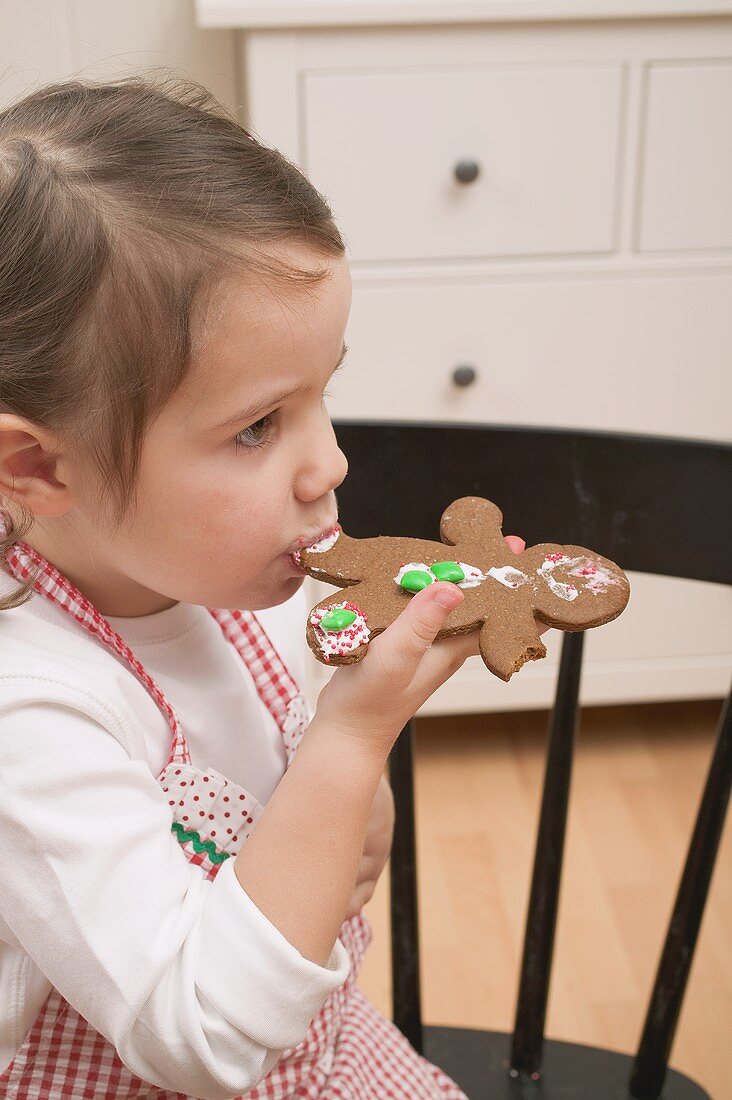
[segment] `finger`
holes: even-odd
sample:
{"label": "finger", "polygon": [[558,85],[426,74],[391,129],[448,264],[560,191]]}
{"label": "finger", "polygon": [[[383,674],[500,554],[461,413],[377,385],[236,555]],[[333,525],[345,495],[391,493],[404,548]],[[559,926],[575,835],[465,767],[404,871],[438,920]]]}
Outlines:
{"label": "finger", "polygon": [[381,869],[381,866],[376,858],[372,856],[363,856],[360,862],[357,874],[356,883],[357,886],[363,882],[376,877]]}
{"label": "finger", "polygon": [[413,675],[418,664],[432,644],[437,634],[444,626],[452,610],[460,604],[465,597],[462,591],[454,584],[447,582],[434,582],[414,596],[403,611],[386,630],[371,642],[365,663],[369,655],[378,654],[378,660],[385,673],[400,677]]}
{"label": "finger", "polygon": [[517,554],[522,552],[525,548],[526,542],[518,536],[512,535],[508,535],[504,536],[504,540],[512,551]]}
{"label": "finger", "polygon": [[446,678],[453,675],[461,668],[468,657],[479,656],[479,644],[480,630],[475,630],[468,634],[438,640],[422,658],[416,674],[421,682],[429,686],[430,694],[443,684]]}
{"label": "finger", "polygon": [[355,915],[372,899],[375,889],[375,883],[370,881],[359,885],[354,891],[350,900],[347,915],[347,919]]}
{"label": "finger", "polygon": [[[449,648],[451,655],[452,663],[461,665],[469,657],[480,655],[479,641],[480,635],[480,626],[469,633],[440,639],[433,648],[444,652]],[[440,664],[444,663],[444,658],[439,652],[434,654],[435,658]],[[426,660],[433,655],[429,654]]]}

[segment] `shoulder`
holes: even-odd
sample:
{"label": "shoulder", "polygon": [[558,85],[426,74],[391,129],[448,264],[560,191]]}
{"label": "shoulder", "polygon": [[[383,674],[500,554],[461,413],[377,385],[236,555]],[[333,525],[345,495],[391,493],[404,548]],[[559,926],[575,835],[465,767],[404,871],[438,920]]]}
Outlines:
{"label": "shoulder", "polygon": [[139,734],[140,720],[149,719],[148,710],[158,710],[143,687],[115,656],[79,627],[68,614],[44,600],[42,596],[35,595],[19,607],[0,611],[0,713],[36,706],[62,706],[79,712],[106,729],[134,756],[144,754],[144,744]]}

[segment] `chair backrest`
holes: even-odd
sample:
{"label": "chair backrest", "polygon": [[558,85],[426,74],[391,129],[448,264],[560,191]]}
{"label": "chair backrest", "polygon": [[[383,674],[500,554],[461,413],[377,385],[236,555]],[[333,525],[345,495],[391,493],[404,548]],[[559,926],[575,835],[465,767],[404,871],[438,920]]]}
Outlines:
{"label": "chair backrest", "polygon": [[[456,498],[472,495],[492,499],[504,513],[504,533],[520,533],[527,543],[552,542],[583,545],[619,563],[625,570],[727,584],[732,583],[732,445],[721,443],[613,433],[512,426],[407,422],[335,421],[336,436],[349,462],[349,475],[338,491],[340,521],[351,536],[399,535],[437,540],[441,513]],[[526,926],[510,1067],[510,1074],[536,1078],[540,1064],[557,912],[583,649],[583,634],[565,634],[553,711],[550,716],[547,761]],[[717,742],[655,980],[629,1087],[632,1097],[654,1100],[660,1095],[719,844],[732,782],[732,692],[722,711]],[[422,1051],[412,749],[414,723],[407,724],[390,757],[390,774],[398,818],[391,858],[391,926],[394,1021],[418,1050]]]}
{"label": "chair backrest", "polygon": [[433,539],[439,537],[440,514],[453,499],[471,495],[489,497],[504,511],[504,532],[519,532],[528,544],[551,541],[586,545],[630,570],[722,583],[732,583],[732,446],[722,443],[611,433],[512,426],[407,422],[335,421],[336,436],[349,461],[349,474],[337,493],[342,526],[355,538],[386,534]]}

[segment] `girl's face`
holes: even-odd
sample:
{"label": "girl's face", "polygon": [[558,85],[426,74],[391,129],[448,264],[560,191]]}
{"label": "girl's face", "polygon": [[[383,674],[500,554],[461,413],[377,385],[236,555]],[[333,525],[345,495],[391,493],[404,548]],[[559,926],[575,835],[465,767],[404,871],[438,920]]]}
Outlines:
{"label": "girl's face", "polygon": [[[116,533],[89,519],[84,509],[82,482],[77,480],[72,506],[54,519],[43,518],[41,531],[27,539],[74,581],[104,615],[139,616],[161,611],[180,601],[215,607],[257,610],[282,603],[294,595],[304,581],[287,553],[300,537],[312,540],[337,521],[335,491],[347,474],[347,462],[336,441],[323,396],[342,355],[352,292],[346,257],[326,261],[331,274],[315,286],[266,288],[231,280],[211,295],[203,324],[193,328],[193,363],[190,373],[147,432],[141,459],[138,506]],[[323,261],[299,247],[287,251],[298,263],[323,267]],[[77,544],[75,560],[68,560],[71,531]]]}

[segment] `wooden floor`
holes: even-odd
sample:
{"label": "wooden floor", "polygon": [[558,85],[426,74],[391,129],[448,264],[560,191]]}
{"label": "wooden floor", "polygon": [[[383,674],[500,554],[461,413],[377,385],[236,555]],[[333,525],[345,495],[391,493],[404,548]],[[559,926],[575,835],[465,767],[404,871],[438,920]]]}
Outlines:
{"label": "wooden floor", "polygon": [[[548,1036],[630,1052],[636,1047],[662,941],[707,770],[721,702],[697,702],[587,709],[583,714],[573,775],[560,905],[546,1031]],[[421,719],[417,724],[416,794],[423,1013],[425,1023],[511,1031],[544,762],[547,713],[533,712]],[[716,1100],[732,1098],[732,826],[728,818],[671,1057],[671,1065],[693,1077]],[[383,1013],[391,1017],[387,866],[366,912],[375,932],[358,985]]]}

